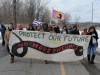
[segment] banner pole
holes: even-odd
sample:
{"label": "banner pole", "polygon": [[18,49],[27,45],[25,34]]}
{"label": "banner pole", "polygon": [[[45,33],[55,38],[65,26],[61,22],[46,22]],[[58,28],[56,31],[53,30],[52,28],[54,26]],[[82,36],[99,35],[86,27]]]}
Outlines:
{"label": "banner pole", "polygon": [[51,24],[52,16],[53,8],[53,6],[50,14],[50,26]]}

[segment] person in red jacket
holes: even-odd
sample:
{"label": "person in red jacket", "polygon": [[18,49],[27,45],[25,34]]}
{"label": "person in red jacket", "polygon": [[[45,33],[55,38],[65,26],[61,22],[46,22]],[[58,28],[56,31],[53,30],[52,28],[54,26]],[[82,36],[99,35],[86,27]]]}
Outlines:
{"label": "person in red jacket", "polygon": [[87,35],[88,33],[86,28],[84,28],[83,33],[82,31],[81,35]]}

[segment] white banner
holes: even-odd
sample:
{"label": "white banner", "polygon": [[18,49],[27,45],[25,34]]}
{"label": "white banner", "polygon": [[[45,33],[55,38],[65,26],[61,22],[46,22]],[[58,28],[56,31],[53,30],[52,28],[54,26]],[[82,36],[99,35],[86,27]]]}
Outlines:
{"label": "white banner", "polygon": [[29,58],[44,60],[55,61],[64,62],[77,61],[83,59],[84,56],[84,59],[87,55],[87,50],[90,40],[90,36],[86,35],[65,35],[52,33],[42,32],[24,31],[13,31],[11,34],[10,42],[9,43],[9,47],[11,51],[11,53],[15,55],[16,56],[20,57]]}

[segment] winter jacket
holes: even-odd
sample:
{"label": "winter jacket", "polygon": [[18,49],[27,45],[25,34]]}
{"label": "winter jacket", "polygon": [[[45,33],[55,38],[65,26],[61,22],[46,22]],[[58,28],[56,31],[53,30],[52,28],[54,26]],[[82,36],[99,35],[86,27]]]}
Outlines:
{"label": "winter jacket", "polygon": [[5,34],[6,29],[7,28],[3,25],[2,24],[0,30],[2,35]]}
{"label": "winter jacket", "polygon": [[54,32],[56,33],[60,33],[60,31],[59,27],[54,27]]}
{"label": "winter jacket", "polygon": [[73,30],[72,29],[71,34],[80,35],[79,30]]}
{"label": "winter jacket", "polygon": [[95,45],[99,42],[96,40],[100,39],[98,37],[98,34],[96,33],[90,33],[92,32],[88,33],[88,35],[91,35],[91,37],[89,45]]}
{"label": "winter jacket", "polygon": [[6,43],[10,43],[9,42],[11,31],[8,31],[8,29],[5,33],[5,37],[4,38]]}

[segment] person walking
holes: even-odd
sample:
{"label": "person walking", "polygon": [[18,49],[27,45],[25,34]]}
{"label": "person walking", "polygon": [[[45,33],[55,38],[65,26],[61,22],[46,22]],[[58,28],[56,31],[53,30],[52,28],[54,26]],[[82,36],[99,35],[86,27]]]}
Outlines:
{"label": "person walking", "polygon": [[14,63],[14,56],[11,52],[10,54],[9,43],[10,35],[13,29],[12,25],[10,24],[8,27],[7,31],[5,33],[5,38],[4,36],[6,45],[7,50],[10,55],[11,59],[10,57],[10,63]]}
{"label": "person walking", "polygon": [[93,64],[94,64],[94,60],[96,55],[96,49],[97,41],[99,38],[98,39],[98,34],[95,28],[95,26],[94,28],[93,26],[89,28],[88,35],[91,35],[91,38],[88,49],[88,55],[87,53],[88,59],[88,63]]}
{"label": "person walking", "polygon": [[[49,28],[47,23],[44,23],[42,26],[41,30],[39,31],[44,32],[50,32]],[[48,64],[48,62],[49,61],[45,60],[45,64]]]}
{"label": "person walking", "polygon": [[6,28],[3,23],[2,25],[1,23],[0,28],[2,39],[2,46],[5,46],[5,42],[4,38],[6,30]]}

